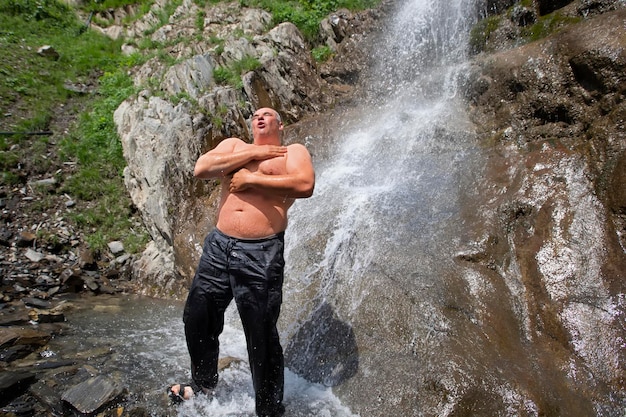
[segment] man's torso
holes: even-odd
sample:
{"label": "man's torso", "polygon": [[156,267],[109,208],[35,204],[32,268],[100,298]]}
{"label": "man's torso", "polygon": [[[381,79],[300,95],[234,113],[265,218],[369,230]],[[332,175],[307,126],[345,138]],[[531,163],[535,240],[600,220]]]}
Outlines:
{"label": "man's torso", "polygon": [[[224,233],[231,236],[241,238],[259,238],[269,236],[284,231],[287,226],[287,211],[293,203],[293,199],[273,195],[269,195],[254,189],[246,190],[242,192],[229,193],[229,181],[224,181],[222,185],[220,206],[218,214],[217,228]],[[253,172],[259,171],[268,175],[278,175],[287,173],[286,162],[288,157],[280,157],[267,160],[250,162],[244,167]],[[256,146],[248,144],[242,144],[235,147],[235,152],[244,146]]]}

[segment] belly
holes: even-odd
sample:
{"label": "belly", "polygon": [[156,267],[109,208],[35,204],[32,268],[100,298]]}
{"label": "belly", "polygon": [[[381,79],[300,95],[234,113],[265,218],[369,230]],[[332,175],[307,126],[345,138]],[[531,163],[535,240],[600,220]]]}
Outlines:
{"label": "belly", "polygon": [[241,193],[237,194],[230,194],[221,204],[218,215],[217,228],[227,235],[240,238],[259,238],[269,236],[284,231],[287,226],[287,210],[290,203],[251,194]]}

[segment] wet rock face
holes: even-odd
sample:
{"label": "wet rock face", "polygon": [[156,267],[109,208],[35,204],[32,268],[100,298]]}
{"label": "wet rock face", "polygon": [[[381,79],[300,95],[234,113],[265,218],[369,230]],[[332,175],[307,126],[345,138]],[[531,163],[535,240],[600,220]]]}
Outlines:
{"label": "wet rock face", "polygon": [[622,191],[615,188],[620,182],[624,149],[624,133],[623,116],[626,109],[624,94],[626,59],[623,42],[613,31],[623,32],[621,23],[626,13],[622,10],[605,14],[600,18],[579,24],[550,39],[476,60],[467,91],[470,102],[475,106],[473,115],[483,128],[480,133],[486,140],[495,141],[502,146],[517,147],[535,158],[548,154],[540,149],[551,148],[553,153],[578,154],[591,171],[593,186],[604,206],[611,208],[606,221],[610,231],[615,229],[611,224],[621,224]]}
{"label": "wet rock face", "polygon": [[[486,162],[474,195],[464,196],[464,226],[458,231],[464,245],[455,260],[459,269],[448,275],[428,277],[443,287],[441,296],[428,287],[415,293],[426,298],[421,304],[400,291],[387,284],[380,292],[374,284],[394,262],[358,281],[359,293],[358,312],[340,306],[351,300],[345,287],[328,297],[339,315],[353,326],[359,358],[357,373],[333,388],[355,413],[371,416],[404,415],[470,415],[475,416],[514,415],[618,415],[624,409],[624,324],[626,263],[624,234],[625,84],[625,10],[618,10],[595,16],[541,41],[497,53],[478,56],[469,64],[465,86],[467,107]],[[303,323],[287,350],[291,367],[323,382],[324,366],[310,365],[323,357],[332,362],[336,345],[346,354],[351,351],[338,335],[329,343],[319,343],[334,319],[312,315],[321,331],[312,338],[312,320]],[[434,307],[446,320],[411,323],[441,297],[444,301]],[[589,2],[571,2],[569,7],[574,9]],[[420,334],[420,327],[433,326]]]}
{"label": "wet rock face", "polygon": [[[472,115],[489,156],[481,198],[468,206],[467,217],[476,220],[468,232],[479,235],[474,243],[480,249],[462,258],[463,264],[485,277],[495,277],[506,285],[499,298],[511,300],[523,322],[509,321],[496,305],[485,304],[476,311],[489,329],[517,328],[525,352],[551,352],[552,365],[543,364],[545,372],[554,372],[550,387],[556,397],[551,399],[530,393],[528,397],[544,411],[557,406],[558,398],[567,398],[569,379],[563,369],[588,372],[592,377],[576,380],[585,394],[571,399],[576,406],[567,412],[562,407],[560,412],[573,415],[582,412],[612,415],[625,399],[597,400],[624,390],[623,349],[616,341],[624,338],[623,318],[626,262],[624,232],[624,165],[626,146],[623,117],[626,107],[624,92],[626,60],[624,49],[626,10],[607,13],[571,27],[545,40],[475,59],[467,90]],[[486,330],[487,334],[496,341],[497,336]]]}

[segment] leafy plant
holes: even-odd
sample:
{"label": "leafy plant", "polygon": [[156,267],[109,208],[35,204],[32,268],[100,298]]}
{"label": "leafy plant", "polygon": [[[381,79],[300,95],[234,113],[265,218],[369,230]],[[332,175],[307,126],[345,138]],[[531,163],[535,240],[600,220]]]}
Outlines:
{"label": "leafy plant", "polygon": [[254,57],[247,56],[239,60],[232,63],[227,67],[219,67],[214,70],[214,74],[215,81],[219,84],[227,84],[240,89],[243,85],[241,77],[245,73],[256,69],[260,67],[260,62]]}
{"label": "leafy plant", "polygon": [[319,46],[312,49],[312,55],[314,59],[318,62],[324,62],[331,58],[333,54],[333,53],[332,49],[328,46],[326,45],[322,45],[324,46]]}

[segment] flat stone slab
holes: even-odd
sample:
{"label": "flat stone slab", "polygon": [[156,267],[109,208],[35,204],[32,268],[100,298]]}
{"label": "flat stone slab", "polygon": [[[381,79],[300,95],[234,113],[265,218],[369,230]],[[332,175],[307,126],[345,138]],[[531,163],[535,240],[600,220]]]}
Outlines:
{"label": "flat stone slab", "polygon": [[7,402],[18,397],[25,392],[29,385],[35,381],[35,374],[27,371],[20,371],[16,372],[12,371],[2,371],[0,374],[0,402]]}
{"label": "flat stone slab", "polygon": [[7,328],[0,328],[0,347],[15,344],[19,344],[41,346],[45,346],[51,338],[52,336],[50,332],[29,328],[20,328],[11,327]]}
{"label": "flat stone slab", "polygon": [[122,394],[122,389],[110,379],[104,376],[99,375],[72,387],[65,392],[62,396],[62,400],[70,405],[83,414],[89,414],[93,413],[110,402],[114,400]]}

